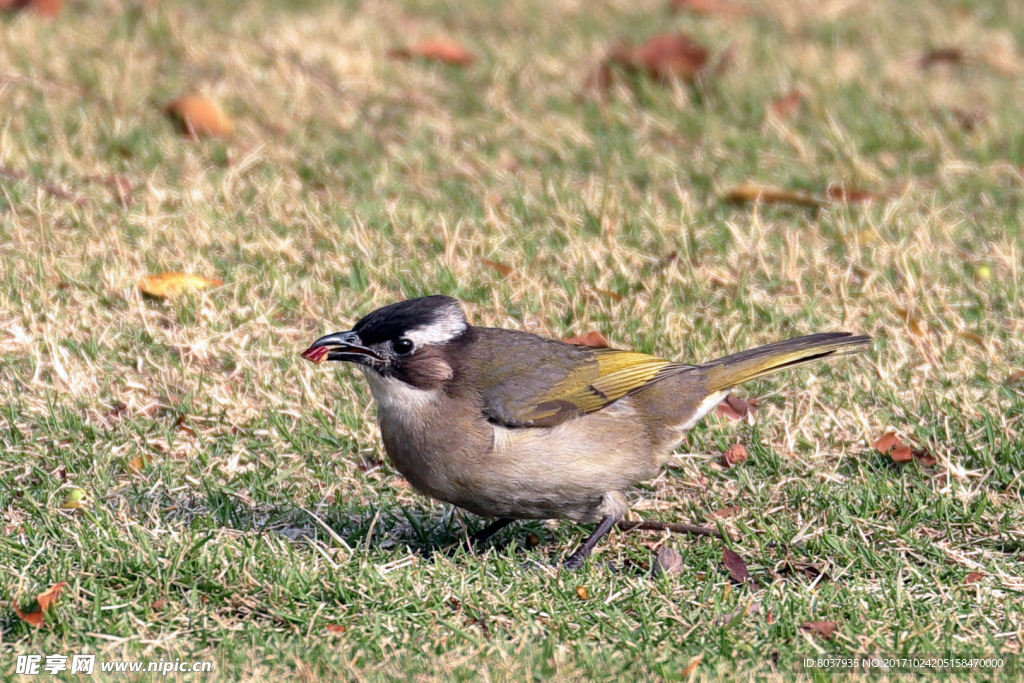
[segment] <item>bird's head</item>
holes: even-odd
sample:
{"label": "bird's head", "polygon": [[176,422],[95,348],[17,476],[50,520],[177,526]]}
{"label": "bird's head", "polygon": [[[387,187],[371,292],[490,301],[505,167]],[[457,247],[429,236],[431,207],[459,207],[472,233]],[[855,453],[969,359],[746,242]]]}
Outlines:
{"label": "bird's head", "polygon": [[317,364],[326,361],[345,361],[357,364],[384,377],[397,379],[418,388],[434,388],[452,378],[454,372],[450,360],[453,343],[465,338],[469,326],[458,302],[450,297],[436,295],[404,301],[375,310],[359,320],[351,330],[327,335],[316,340],[301,356]]}

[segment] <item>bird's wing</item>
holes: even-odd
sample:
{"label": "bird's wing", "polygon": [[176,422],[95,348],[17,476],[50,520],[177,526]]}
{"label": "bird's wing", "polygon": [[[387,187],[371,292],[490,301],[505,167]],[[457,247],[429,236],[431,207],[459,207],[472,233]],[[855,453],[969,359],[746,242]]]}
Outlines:
{"label": "bird's wing", "polygon": [[550,427],[577,416],[602,409],[626,395],[685,367],[657,357],[632,351],[584,348],[560,344],[565,350],[548,347],[548,353],[538,354],[522,363],[501,364],[508,372],[491,372],[482,384],[483,412],[492,422],[512,427]]}

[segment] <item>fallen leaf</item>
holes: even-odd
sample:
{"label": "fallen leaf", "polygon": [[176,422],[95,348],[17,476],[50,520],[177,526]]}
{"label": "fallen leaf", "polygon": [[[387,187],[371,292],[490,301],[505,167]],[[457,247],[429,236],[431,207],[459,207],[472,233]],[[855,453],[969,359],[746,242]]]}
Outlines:
{"label": "fallen leaf", "polygon": [[738,506],[731,506],[707,513],[708,517],[723,519],[737,515],[742,509]]}
{"label": "fallen leaf", "polygon": [[199,96],[190,95],[178,98],[166,105],[164,112],[179,125],[183,134],[193,138],[207,137],[223,137],[231,135],[233,131],[233,123],[217,103]]}
{"label": "fallen leaf", "polygon": [[507,277],[513,273],[514,269],[511,267],[495,261],[484,259],[481,263],[486,266],[497,271],[503,277]]}
{"label": "fallen leaf", "polygon": [[900,445],[893,448],[889,451],[889,455],[893,462],[898,463],[905,463],[913,460],[913,450],[908,446],[904,445]]}
{"label": "fallen leaf", "polygon": [[591,331],[582,335],[571,337],[564,340],[564,342],[569,344],[599,348],[608,348],[611,346],[599,331]]}
{"label": "fallen leaf", "polygon": [[577,586],[575,590],[577,595],[580,600],[588,600],[589,596],[588,589],[584,586]]}
{"label": "fallen leaf", "polygon": [[969,585],[981,580],[987,575],[982,572],[971,572],[967,574],[964,580],[964,584]]}
{"label": "fallen leaf", "polygon": [[1005,381],[1005,384],[1010,385],[1019,382],[1024,376],[1024,370],[1018,370],[1009,375]]}
{"label": "fallen leaf", "polygon": [[697,14],[736,17],[747,15],[751,12],[747,7],[724,0],[669,0],[669,10],[674,12],[687,11]]}
{"label": "fallen leaf", "polygon": [[327,624],[325,628],[329,633],[338,634],[342,634],[346,632],[346,628],[344,625],[336,624]]}
{"label": "fallen leaf", "polygon": [[895,432],[888,431],[873,444],[872,447],[882,454],[886,456],[893,447],[904,445],[902,441]]}
{"label": "fallen leaf", "polygon": [[151,606],[151,610],[155,612],[161,612],[168,606],[169,602],[166,598],[159,598],[153,602]]}
{"label": "fallen leaf", "polygon": [[153,460],[151,455],[143,454],[131,458],[126,464],[128,471],[132,474],[140,474],[146,465]]}
{"label": "fallen leaf", "polygon": [[59,582],[36,596],[37,608],[31,612],[22,612],[14,602],[12,606],[17,616],[31,625],[35,627],[40,627],[44,625],[45,619],[45,613],[53,606],[63,590],[69,584],[65,582]]}
{"label": "fallen leaf", "polygon": [[804,622],[800,628],[811,632],[825,639],[831,639],[831,638],[837,627],[836,621],[815,621],[813,622]]}
{"label": "fallen leaf", "polygon": [[906,309],[897,308],[896,311],[906,324],[911,333],[919,337],[927,337],[927,324],[922,321],[918,318],[914,316],[912,312]]}
{"label": "fallen leaf", "polygon": [[879,194],[863,190],[848,188],[844,186],[832,184],[828,186],[825,191],[825,196],[831,201],[844,204],[848,204],[869,202],[884,199],[884,195]]}
{"label": "fallen leaf", "polygon": [[744,399],[730,394],[716,407],[716,414],[720,416],[736,420],[742,419],[755,414],[759,404],[759,400],[755,399]]}
{"label": "fallen leaf", "polygon": [[48,19],[53,19],[59,15],[63,7],[63,0],[2,0],[0,3],[0,9],[11,10],[29,10]]}
{"label": "fallen leaf", "polygon": [[956,333],[959,338],[972,342],[983,347],[986,345],[986,338],[979,334],[961,330]]}
{"label": "fallen leaf", "polygon": [[459,44],[446,40],[426,40],[410,47],[396,49],[389,52],[388,56],[393,59],[405,59],[418,58],[430,61],[438,61],[452,66],[465,67],[471,66],[475,61],[475,56]]}
{"label": "fallen leaf", "polygon": [[145,294],[155,298],[171,298],[188,291],[197,291],[213,286],[219,286],[223,284],[222,279],[210,278],[177,272],[169,272],[146,276],[139,280],[137,287]]}
{"label": "fallen leaf", "polygon": [[534,548],[540,545],[541,540],[538,535],[534,533],[530,533],[527,537],[526,542],[528,548]]}
{"label": "fallen leaf", "polygon": [[683,563],[681,555],[675,550],[664,545],[658,552],[652,568],[652,575],[656,577],[664,575],[668,576],[681,574],[683,570]]}
{"label": "fallen leaf", "polygon": [[782,119],[792,119],[799,111],[804,101],[804,95],[800,90],[794,88],[782,97],[774,101],[770,108],[771,113]]}
{"label": "fallen leaf", "polygon": [[742,463],[748,459],[748,454],[744,445],[736,443],[732,445],[724,451],[721,457],[721,463],[724,468],[729,468]]}
{"label": "fallen leaf", "polygon": [[818,208],[824,205],[825,201],[806,192],[790,190],[748,182],[743,182],[727,192],[724,198],[726,202],[737,203],[760,203],[787,204],[812,208]]}
{"label": "fallen leaf", "polygon": [[928,69],[937,65],[952,65],[962,63],[965,59],[965,54],[963,50],[956,48],[947,47],[934,49],[924,54],[919,60],[919,64],[922,69]]}
{"label": "fallen leaf", "polygon": [[594,288],[594,292],[606,297],[610,298],[617,302],[622,302],[625,298],[624,296],[615,292],[609,290],[598,288]]}
{"label": "fallen leaf", "polygon": [[126,208],[131,204],[133,189],[131,182],[125,176],[118,174],[112,174],[107,177],[107,182],[115,194],[122,208]]}
{"label": "fallen leaf", "polygon": [[759,587],[757,582],[751,577],[744,561],[737,553],[727,548],[723,549],[723,563],[729,572],[732,580],[740,584],[749,582],[755,587]]}
{"label": "fallen leaf", "polygon": [[685,678],[693,675],[703,658],[704,654],[701,653],[691,658],[684,670],[681,677]]}
{"label": "fallen leaf", "polygon": [[708,50],[685,34],[661,34],[654,36],[641,46],[635,47],[623,44],[613,47],[604,61],[604,66],[617,65],[629,72],[642,72],[651,79],[661,83],[669,83],[673,81],[695,82],[707,64],[709,55]]}
{"label": "fallen leaf", "polygon": [[75,487],[69,491],[60,507],[63,509],[78,509],[87,506],[86,493],[83,489]]}

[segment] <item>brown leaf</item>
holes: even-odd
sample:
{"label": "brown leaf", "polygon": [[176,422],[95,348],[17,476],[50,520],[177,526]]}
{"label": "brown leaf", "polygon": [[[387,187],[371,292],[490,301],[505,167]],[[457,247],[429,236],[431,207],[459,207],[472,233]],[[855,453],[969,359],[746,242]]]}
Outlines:
{"label": "brown leaf", "polygon": [[964,580],[964,584],[969,585],[981,580],[987,575],[982,572],[971,572],[967,574]]}
{"label": "brown leaf", "polygon": [[223,137],[231,135],[233,131],[233,123],[217,103],[203,97],[188,95],[179,98],[166,105],[165,111],[179,126],[183,134],[193,138],[208,136],[213,137]]}
{"label": "brown leaf", "polygon": [[576,345],[587,346],[598,348],[610,348],[610,344],[599,331],[591,331],[582,335],[571,337],[564,340],[565,343]]}
{"label": "brown leaf", "polygon": [[664,545],[659,551],[654,562],[652,569],[652,575],[657,577],[664,575],[668,576],[681,574],[683,570],[683,563],[681,555],[675,550]]}
{"label": "brown leaf", "polygon": [[956,333],[959,338],[972,342],[977,345],[982,347],[986,346],[986,338],[979,334],[961,330]]}
{"label": "brown leaf", "polygon": [[742,584],[749,581],[754,587],[758,587],[757,583],[750,575],[743,559],[737,553],[727,548],[723,548],[723,562],[730,574],[733,581]]}
{"label": "brown leaf", "polygon": [[922,466],[933,466],[937,464],[937,459],[932,455],[931,455],[927,449],[912,449],[913,456]]}
{"label": "brown leaf", "polygon": [[140,474],[148,463],[152,461],[152,457],[148,454],[143,454],[131,458],[125,465],[130,474]]}
{"label": "brown leaf", "polygon": [[534,548],[540,545],[541,540],[538,535],[534,533],[530,533],[527,537],[526,542],[527,548]]}
{"label": "brown leaf", "polygon": [[903,443],[896,433],[888,430],[884,435],[877,440],[872,446],[874,448],[879,452],[884,455],[888,454],[890,450],[896,447],[902,447]]}
{"label": "brown leaf", "polygon": [[448,40],[426,40],[407,48],[394,49],[387,55],[393,59],[406,59],[417,58],[432,61],[438,61],[452,66],[463,67],[470,67],[475,61],[475,56],[459,44]]}
{"label": "brown leaf", "polygon": [[151,610],[155,612],[160,612],[164,610],[168,606],[169,602],[166,598],[159,598],[153,602],[151,606]]}
{"label": "brown leaf", "polygon": [[727,192],[724,198],[726,202],[737,203],[760,203],[787,204],[811,208],[818,208],[826,204],[823,200],[815,197],[808,192],[790,190],[748,182],[743,182]]}
{"label": "brown leaf", "polygon": [[879,194],[859,189],[847,188],[843,186],[833,184],[826,187],[825,196],[830,200],[839,203],[846,204],[861,203],[884,199],[884,195]]}
{"label": "brown leaf", "polygon": [[759,400],[755,399],[744,399],[730,394],[716,407],[716,414],[720,416],[736,420],[742,419],[755,414],[759,404]]}
{"label": "brown leaf", "polygon": [[692,676],[703,659],[704,653],[701,653],[691,658],[689,662],[682,672],[681,678],[687,678]]}
{"label": "brown leaf", "polygon": [[37,608],[31,612],[23,612],[18,608],[16,602],[12,606],[17,616],[31,625],[35,627],[40,627],[44,625],[46,611],[52,607],[61,593],[69,584],[65,582],[59,582],[36,596]]}
{"label": "brown leaf", "polygon": [[1005,384],[1010,385],[1019,382],[1024,376],[1024,370],[1018,370],[1009,375],[1005,381]]}
{"label": "brown leaf", "polygon": [[7,10],[29,10],[39,15],[48,19],[53,19],[59,15],[63,7],[63,0],[2,0],[0,3],[0,9]]}
{"label": "brown leaf", "polygon": [[495,261],[485,259],[480,262],[486,266],[497,271],[502,277],[507,277],[513,273],[514,269],[511,267]]}
{"label": "brown leaf", "polygon": [[799,111],[804,101],[804,95],[800,90],[794,88],[785,95],[772,103],[770,110],[772,114],[782,119],[792,119]]}
{"label": "brown leaf", "polygon": [[335,634],[342,634],[346,632],[346,628],[344,625],[336,624],[327,624],[325,628],[326,628],[327,632]]}
{"label": "brown leaf", "polygon": [[921,69],[927,69],[937,65],[953,65],[962,63],[965,59],[965,53],[959,48],[946,47],[934,49],[926,53],[920,58],[919,62]]}
{"label": "brown leaf", "polygon": [[708,15],[716,15],[734,17],[744,16],[750,13],[749,9],[743,6],[723,0],[669,0],[669,10],[674,12],[687,11],[697,14]]}
{"label": "brown leaf", "polygon": [[110,174],[107,178],[107,182],[115,194],[122,208],[126,208],[131,204],[133,189],[131,182],[125,176],[118,174]]}
{"label": "brown leaf", "polygon": [[721,463],[723,467],[728,468],[743,463],[749,458],[745,446],[738,444],[734,444],[724,451],[721,457]]}
{"label": "brown leaf", "polygon": [[589,596],[588,589],[584,586],[577,586],[575,590],[577,595],[580,600],[588,600]]}
{"label": "brown leaf", "polygon": [[621,45],[613,47],[605,60],[605,64],[615,64],[630,72],[642,72],[652,79],[661,83],[668,83],[673,81],[694,82],[708,63],[708,50],[683,33],[655,35],[640,47]]}
{"label": "brown leaf", "polygon": [[913,450],[908,446],[904,445],[900,445],[893,448],[889,451],[889,455],[893,462],[898,463],[903,463],[913,461]]}
{"label": "brown leaf", "polygon": [[714,518],[725,519],[736,515],[741,512],[740,506],[731,506],[714,511],[708,512],[706,516]]}
{"label": "brown leaf", "polygon": [[813,622],[805,622],[801,625],[801,629],[809,631],[825,639],[831,639],[831,638],[837,627],[836,621],[815,621]]}
{"label": "brown leaf", "polygon": [[223,284],[222,279],[210,278],[177,272],[169,272],[146,276],[139,280],[137,287],[145,294],[155,298],[172,298],[188,291],[197,291],[213,286],[219,286]]}
{"label": "brown leaf", "polygon": [[914,316],[912,312],[906,309],[897,308],[896,311],[906,324],[911,333],[919,337],[927,337],[927,324]]}

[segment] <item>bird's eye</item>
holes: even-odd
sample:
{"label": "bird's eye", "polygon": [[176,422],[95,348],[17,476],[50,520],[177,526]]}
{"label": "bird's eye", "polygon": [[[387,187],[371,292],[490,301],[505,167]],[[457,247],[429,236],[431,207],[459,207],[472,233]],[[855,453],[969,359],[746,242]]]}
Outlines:
{"label": "bird's eye", "polygon": [[392,346],[394,351],[401,355],[409,354],[414,348],[414,344],[410,339],[401,338],[393,341]]}

